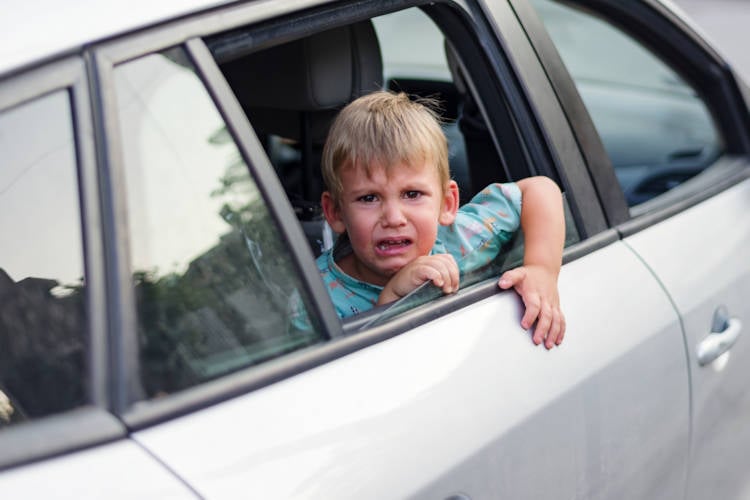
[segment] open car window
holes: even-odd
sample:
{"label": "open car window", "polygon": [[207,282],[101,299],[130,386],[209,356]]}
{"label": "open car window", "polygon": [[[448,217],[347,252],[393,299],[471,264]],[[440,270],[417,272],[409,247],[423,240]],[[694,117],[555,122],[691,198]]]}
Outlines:
{"label": "open car window", "polygon": [[[521,169],[528,160],[510,111],[498,95],[489,96],[487,92],[497,92],[497,86],[473,85],[471,79],[488,70],[476,61],[466,62],[461,55],[475,50],[479,43],[468,33],[446,35],[439,22],[440,16],[429,15],[434,6],[406,9],[344,26],[331,28],[277,45],[255,48],[250,37],[237,30],[229,36],[215,35],[206,42],[259,139],[279,178],[314,256],[332,248],[336,238],[323,216],[319,200],[324,187],[320,171],[321,153],[328,129],[339,110],[358,97],[376,90],[402,91],[410,95],[438,99],[443,130],[448,140],[451,176],[458,183],[462,206],[490,184],[517,180],[510,173],[510,165]],[[511,247],[510,243],[495,261],[462,276],[462,289],[496,276],[521,262],[523,240],[517,237],[517,249],[506,256]],[[378,323],[441,294],[432,294],[426,286],[425,293],[416,294],[390,307],[376,309],[382,314]],[[482,99],[493,101],[493,115],[505,114],[505,128],[495,133],[487,117],[487,104]],[[575,224],[571,217],[567,245],[579,241]],[[348,331],[351,322],[347,319],[344,323]]]}

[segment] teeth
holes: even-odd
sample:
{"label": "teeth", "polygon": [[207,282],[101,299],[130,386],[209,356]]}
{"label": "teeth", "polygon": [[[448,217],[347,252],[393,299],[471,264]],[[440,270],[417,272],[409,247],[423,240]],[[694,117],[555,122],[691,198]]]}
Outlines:
{"label": "teeth", "polygon": [[380,243],[378,246],[379,249],[384,250],[390,247],[395,246],[402,246],[408,244],[408,240],[388,240]]}

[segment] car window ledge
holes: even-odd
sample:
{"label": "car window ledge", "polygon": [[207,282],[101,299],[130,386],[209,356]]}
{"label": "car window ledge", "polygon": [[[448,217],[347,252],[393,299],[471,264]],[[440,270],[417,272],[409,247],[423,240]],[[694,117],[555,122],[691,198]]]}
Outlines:
{"label": "car window ledge", "polygon": [[710,198],[750,177],[750,160],[747,156],[725,155],[713,165],[699,174],[662,195],[649,201],[631,208],[631,219],[615,227],[621,238],[625,238]]}

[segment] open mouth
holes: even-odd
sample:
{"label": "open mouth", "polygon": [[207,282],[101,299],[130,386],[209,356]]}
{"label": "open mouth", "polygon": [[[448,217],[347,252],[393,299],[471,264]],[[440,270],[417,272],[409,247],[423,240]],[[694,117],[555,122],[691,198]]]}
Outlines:
{"label": "open mouth", "polygon": [[404,248],[408,246],[412,243],[410,239],[385,239],[387,240],[382,240],[377,244],[377,248],[381,251],[386,252],[399,249]]}

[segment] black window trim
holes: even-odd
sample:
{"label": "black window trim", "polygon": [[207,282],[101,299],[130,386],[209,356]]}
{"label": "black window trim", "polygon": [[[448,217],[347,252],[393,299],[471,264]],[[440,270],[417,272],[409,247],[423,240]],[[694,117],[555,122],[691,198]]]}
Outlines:
{"label": "black window trim", "polygon": [[125,209],[124,184],[124,175],[120,161],[121,153],[118,124],[114,115],[105,111],[108,105],[114,103],[112,63],[103,52],[94,51],[87,54],[92,80],[92,97],[98,144],[97,157],[100,170],[100,185],[106,271],[107,295],[109,308],[108,321],[109,342],[110,407],[117,415],[141,392],[141,388],[129,374],[138,372],[136,321],[135,316],[135,301],[131,286],[127,248],[127,213]]}
{"label": "black window trim", "polygon": [[468,7],[473,13],[458,10],[445,3],[436,3],[420,6],[449,39],[465,78],[465,83],[481,111],[499,156],[503,158],[507,178],[515,180],[532,175],[546,175],[560,184],[560,179],[546,150],[537,146],[539,142],[539,132],[518,86],[518,81],[503,51],[496,48],[492,41],[492,34],[476,2],[469,3]]}
{"label": "black window trim", "polygon": [[103,258],[94,138],[85,63],[80,57],[71,56],[29,69],[0,80],[0,111],[19,106],[56,91],[67,91],[70,101],[76,153],[78,190],[80,209],[84,272],[86,283],[86,308],[88,347],[87,366],[90,383],[88,393],[89,402],[86,406],[9,427],[0,432],[0,470],[117,439],[125,436],[125,427],[108,412],[108,392],[106,319],[107,309],[103,268]]}
{"label": "black window trim", "polygon": [[628,208],[624,194],[620,188],[609,157],[583,101],[556,48],[535,10],[528,0],[509,0],[516,15],[523,27],[553,88],[562,109],[575,135],[592,181],[595,185],[597,196],[609,225],[616,225],[629,219]]}
{"label": "black window trim", "polygon": [[505,45],[501,51],[509,55],[514,74],[519,76],[520,86],[526,97],[530,111],[539,126],[539,134],[543,136],[544,142],[536,147],[548,147],[566,193],[574,219],[578,222],[578,229],[582,240],[606,230],[608,225],[584,158],[551,84],[548,79],[526,34],[510,4],[507,0],[481,3],[487,18],[493,23],[494,37]]}

